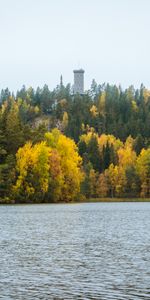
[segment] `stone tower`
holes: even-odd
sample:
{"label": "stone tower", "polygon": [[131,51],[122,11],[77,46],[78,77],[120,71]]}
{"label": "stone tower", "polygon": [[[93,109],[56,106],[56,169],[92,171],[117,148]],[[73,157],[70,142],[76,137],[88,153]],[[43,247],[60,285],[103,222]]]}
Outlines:
{"label": "stone tower", "polygon": [[82,69],[78,69],[80,70],[76,70],[72,71],[74,72],[74,86],[73,88],[74,94],[78,94],[77,93],[81,95],[85,94],[84,93],[84,70]]}

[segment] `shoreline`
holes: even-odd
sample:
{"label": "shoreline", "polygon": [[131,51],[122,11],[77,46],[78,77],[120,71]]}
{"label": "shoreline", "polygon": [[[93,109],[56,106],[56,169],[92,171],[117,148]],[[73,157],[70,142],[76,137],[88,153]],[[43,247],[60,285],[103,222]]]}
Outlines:
{"label": "shoreline", "polygon": [[144,202],[150,202],[150,198],[117,198],[113,197],[115,198],[92,198],[76,201],[64,202],[66,201],[52,202],[16,202],[12,200],[4,200],[0,199],[0,205],[36,205],[41,204],[39,205],[50,204],[72,204],[89,203],[120,203],[137,202],[141,203]]}
{"label": "shoreline", "polygon": [[119,202],[117,203],[122,202],[150,202],[150,198],[117,198],[113,197],[115,198],[92,198],[80,201],[78,202],[85,203],[83,202],[87,203],[91,203],[90,202],[94,203],[105,202],[109,203],[110,201],[110,203],[115,202]]}

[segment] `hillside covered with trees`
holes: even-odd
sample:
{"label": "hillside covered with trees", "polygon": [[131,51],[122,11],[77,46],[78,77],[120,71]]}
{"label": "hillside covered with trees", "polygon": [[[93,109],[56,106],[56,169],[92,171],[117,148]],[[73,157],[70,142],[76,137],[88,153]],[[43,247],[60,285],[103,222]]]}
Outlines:
{"label": "hillside covered with trees", "polygon": [[53,202],[78,200],[87,198],[124,197],[139,197],[146,198],[150,197],[150,91],[141,85],[140,89],[136,89],[132,86],[125,90],[114,85],[105,84],[99,85],[93,80],[90,90],[83,95],[72,95],[70,85],[64,86],[62,82],[51,92],[47,85],[35,90],[31,87],[27,89],[24,87],[14,95],[7,89],[1,91],[0,98],[0,201],[8,203],[12,201],[18,202]]}

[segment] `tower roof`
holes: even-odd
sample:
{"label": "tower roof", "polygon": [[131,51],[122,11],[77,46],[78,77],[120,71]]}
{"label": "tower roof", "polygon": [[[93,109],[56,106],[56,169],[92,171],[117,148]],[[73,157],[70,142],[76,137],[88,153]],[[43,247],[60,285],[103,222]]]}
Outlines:
{"label": "tower roof", "polygon": [[82,73],[86,72],[82,69],[76,69],[72,71],[75,73]]}

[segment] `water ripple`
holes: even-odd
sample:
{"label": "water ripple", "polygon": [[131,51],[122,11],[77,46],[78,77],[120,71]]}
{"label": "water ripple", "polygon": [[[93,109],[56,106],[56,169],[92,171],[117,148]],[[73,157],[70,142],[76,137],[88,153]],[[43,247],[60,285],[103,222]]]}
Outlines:
{"label": "water ripple", "polygon": [[90,203],[86,204],[36,205],[0,206],[0,299],[11,300],[53,299],[60,300],[82,299],[123,300],[150,299],[150,233],[150,203]]}

